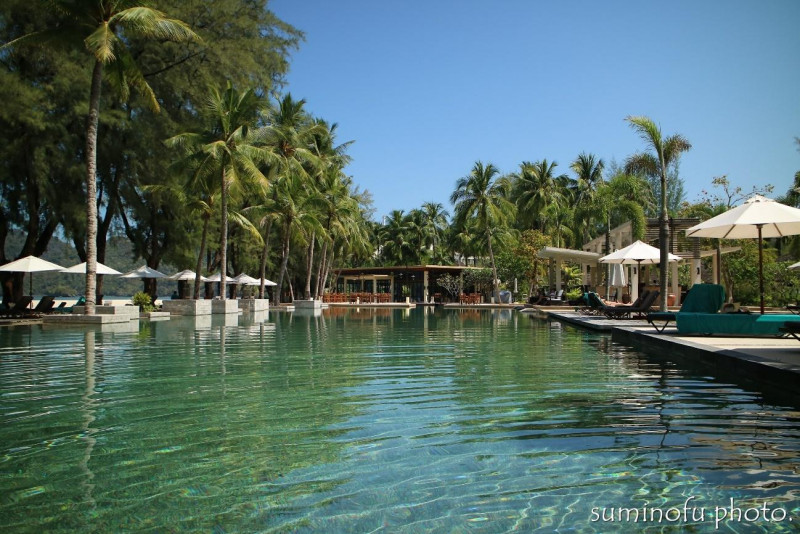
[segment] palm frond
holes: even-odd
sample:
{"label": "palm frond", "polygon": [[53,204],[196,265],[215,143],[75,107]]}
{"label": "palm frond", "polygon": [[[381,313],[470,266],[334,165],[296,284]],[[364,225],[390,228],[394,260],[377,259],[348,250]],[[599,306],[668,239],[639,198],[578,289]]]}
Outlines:
{"label": "palm frond", "polygon": [[105,64],[110,63],[116,59],[115,48],[119,39],[107,22],[102,22],[90,35],[85,38],[84,43],[87,49],[95,58],[99,62]]}
{"label": "palm frond", "polygon": [[180,42],[187,41],[199,41],[200,37],[184,22],[174,19],[167,18],[165,14],[157,10],[143,6],[137,6],[122,10],[112,15],[109,19],[109,24],[113,25],[118,24],[124,27],[125,29],[146,37]]}

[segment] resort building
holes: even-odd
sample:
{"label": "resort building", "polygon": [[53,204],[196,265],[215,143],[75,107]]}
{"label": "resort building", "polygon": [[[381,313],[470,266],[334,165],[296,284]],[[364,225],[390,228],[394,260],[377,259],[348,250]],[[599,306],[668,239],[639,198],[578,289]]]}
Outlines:
{"label": "resort building", "polygon": [[457,265],[452,266],[430,265],[415,265],[407,266],[344,268],[337,270],[333,273],[336,281],[333,286],[336,293],[354,293],[389,294],[392,302],[401,302],[407,298],[414,302],[430,302],[435,299],[440,301],[442,290],[435,286],[435,281],[440,275],[449,274],[456,277],[461,277],[465,271],[476,267]]}

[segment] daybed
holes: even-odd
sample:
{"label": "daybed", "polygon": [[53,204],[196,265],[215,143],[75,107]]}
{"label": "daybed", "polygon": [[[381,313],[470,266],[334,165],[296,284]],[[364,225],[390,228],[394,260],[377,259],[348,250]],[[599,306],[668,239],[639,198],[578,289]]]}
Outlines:
{"label": "daybed", "polygon": [[[690,290],[680,311],[676,313],[662,312],[648,314],[648,321],[661,332],[670,321],[674,320],[679,334],[766,336],[784,336],[786,331],[782,331],[788,321],[800,323],[800,317],[789,314],[727,313],[718,313],[725,299],[724,287],[714,284],[696,284]],[[655,322],[665,321],[660,330]]]}

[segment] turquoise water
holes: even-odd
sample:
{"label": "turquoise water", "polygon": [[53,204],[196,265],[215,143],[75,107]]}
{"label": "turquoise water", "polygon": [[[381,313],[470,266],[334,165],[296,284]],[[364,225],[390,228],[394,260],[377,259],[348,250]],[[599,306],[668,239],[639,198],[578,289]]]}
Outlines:
{"label": "turquoise water", "polygon": [[[488,532],[713,532],[796,532],[800,521],[800,413],[794,403],[769,401],[761,392],[716,379],[611,343],[609,338],[508,311],[380,310],[334,310],[319,317],[274,312],[267,317],[211,317],[142,324],[121,332],[33,327],[0,328],[0,522],[3,532]],[[734,521],[717,519],[733,498]]]}

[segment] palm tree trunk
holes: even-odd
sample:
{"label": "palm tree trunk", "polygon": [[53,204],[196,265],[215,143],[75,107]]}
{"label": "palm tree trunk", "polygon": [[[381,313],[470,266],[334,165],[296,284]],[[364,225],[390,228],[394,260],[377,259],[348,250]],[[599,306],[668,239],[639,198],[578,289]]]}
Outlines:
{"label": "palm tree trunk", "polygon": [[325,289],[328,284],[328,280],[330,275],[330,271],[334,261],[335,253],[332,245],[330,251],[330,256],[326,260],[326,264],[323,277],[322,284],[322,293],[324,294]]}
{"label": "palm tree trunk", "polygon": [[276,288],[277,294],[276,299],[277,304],[281,302],[282,283],[287,269],[289,254],[291,221],[287,220],[284,237],[284,241],[282,249],[282,259],[280,272]]}
{"label": "palm tree trunk", "polygon": [[661,205],[659,225],[660,259],[660,271],[659,275],[660,287],[660,311],[667,312],[668,261],[669,235],[667,205],[667,201],[666,197],[667,191],[666,166],[662,163],[661,181],[660,185],[661,193]]}
{"label": "palm tree trunk", "polygon": [[323,246],[317,272],[317,281],[315,293],[315,298],[321,298],[324,294],[324,282],[323,275],[325,267],[326,262],[327,250],[328,243],[326,239],[323,243]]}
{"label": "palm tree trunk", "polygon": [[494,255],[492,246],[491,237],[491,233],[487,237],[487,241],[490,257],[491,264],[493,275],[493,290],[494,294],[495,302],[499,302],[499,293],[498,278]]}
{"label": "palm tree trunk", "polygon": [[260,279],[261,281],[259,291],[259,298],[262,299],[265,297],[265,277],[266,267],[269,251],[269,242],[271,233],[272,219],[267,220],[267,226],[265,234],[264,246],[262,252],[260,270]]}
{"label": "palm tree trunk", "polygon": [[[611,254],[610,247],[610,234],[611,228],[610,215],[607,219],[607,227],[605,235],[605,255]],[[606,285],[605,283],[606,290],[605,299],[609,301],[610,295],[611,269],[611,265],[609,262],[606,266]]]}
{"label": "palm tree trunk", "polygon": [[200,248],[195,271],[196,275],[194,283],[194,299],[198,300],[200,295],[201,281],[202,262],[205,252],[207,241],[207,236],[210,220],[209,216],[204,216],[203,230],[202,231]]}
{"label": "palm tree trunk", "polygon": [[87,200],[86,212],[87,220],[86,246],[87,258],[85,293],[85,315],[95,315],[95,306],[97,259],[96,241],[97,237],[97,212],[96,155],[102,75],[103,66],[101,62],[96,61],[93,70],[90,94],[89,114],[87,120],[86,156],[87,162],[86,188]]}
{"label": "palm tree trunk", "polygon": [[221,197],[221,227],[220,250],[221,259],[220,262],[220,300],[226,300],[226,293],[225,289],[226,285],[227,253],[227,227],[228,217],[227,206],[228,186],[225,174],[225,166],[223,161],[222,170]]}
{"label": "palm tree trunk", "polygon": [[312,232],[308,253],[307,267],[307,271],[305,287],[305,299],[312,299],[311,292],[311,281],[312,277],[313,265],[315,242],[315,232]]}

